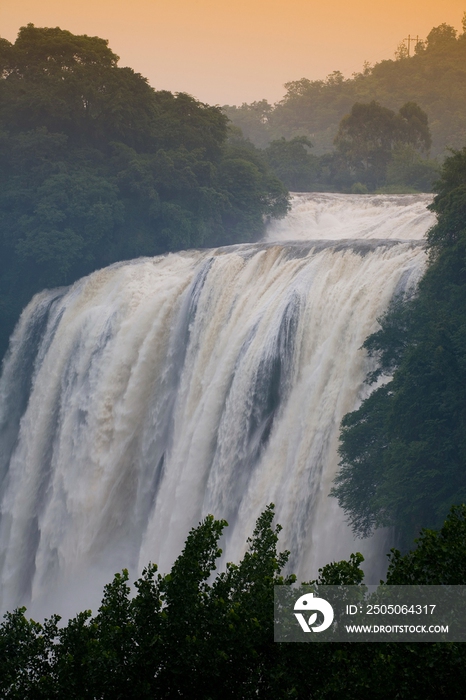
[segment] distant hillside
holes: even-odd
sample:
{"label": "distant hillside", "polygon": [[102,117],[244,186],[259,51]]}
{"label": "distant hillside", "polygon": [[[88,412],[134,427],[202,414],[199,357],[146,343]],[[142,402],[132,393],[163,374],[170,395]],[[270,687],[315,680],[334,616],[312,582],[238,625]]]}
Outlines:
{"label": "distant hillside", "polygon": [[458,36],[454,27],[444,24],[432,29],[426,40],[417,44],[414,56],[408,57],[405,45],[398,47],[395,60],[385,60],[372,67],[366,65],[362,72],[347,80],[338,70],[325,79],[312,81],[305,78],[285,84],[287,93],[280,103],[271,106],[266,99],[239,107],[225,106],[223,110],[236,126],[257,146],[264,148],[270,141],[283,137],[288,139],[302,134],[312,141],[316,156],[333,149],[333,142],[341,118],[348,113],[355,102],[368,102],[375,100],[386,107],[397,111],[407,101],[414,101],[427,113],[432,134],[432,156],[443,156],[448,147],[461,148],[466,141],[466,12],[463,21],[463,33]]}

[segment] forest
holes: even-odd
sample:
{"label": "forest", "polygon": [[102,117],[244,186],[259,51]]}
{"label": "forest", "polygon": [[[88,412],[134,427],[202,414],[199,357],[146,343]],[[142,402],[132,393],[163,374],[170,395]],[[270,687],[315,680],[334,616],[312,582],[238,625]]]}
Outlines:
{"label": "forest", "polygon": [[[208,516],[190,533],[169,574],[160,573],[149,563],[132,591],[126,569],[105,587],[102,603],[95,616],[87,609],[66,622],[55,615],[41,623],[28,619],[25,607],[7,613],[0,628],[0,692],[4,698],[53,699],[114,698],[291,698],[391,700],[395,698],[463,698],[466,664],[464,643],[282,644],[273,642],[273,586],[293,584],[297,579],[287,568],[288,552],[278,551],[279,525],[273,525],[274,507],[270,504],[260,516],[243,560],[217,573],[215,564],[221,552],[218,542],[227,523]],[[393,526],[399,545],[390,551],[385,585],[463,585],[466,580],[466,512],[465,499],[465,363],[466,148],[452,154],[445,162],[432,206],[438,221],[428,234],[429,266],[417,292],[409,298],[397,298],[380,322],[382,328],[366,340],[365,347],[379,362],[367,381],[384,380],[358,410],[345,416],[342,429],[341,468],[334,490],[356,533],[363,536],[380,526]],[[355,552],[349,559],[324,565],[314,584],[364,586],[363,557]]]}
{"label": "forest", "polygon": [[[78,700],[97,697],[102,700],[160,698],[224,699],[285,698],[332,700],[343,697],[349,700],[438,699],[458,700],[463,697],[466,678],[466,648],[462,643],[276,643],[273,636],[274,586],[292,585],[296,577],[283,572],[289,553],[277,551],[280,525],[273,525],[273,503],[260,515],[246,553],[239,564],[228,564],[225,572],[216,572],[216,559],[220,556],[219,539],[227,523],[209,516],[189,533],[184,549],[167,575],[158,574],[156,566],[149,564],[135,585],[135,595],[131,595],[126,569],[105,587],[102,603],[94,618],[91,611],[83,611],[63,625],[57,615],[41,624],[27,619],[24,608],[8,613],[0,629],[0,691],[2,698],[45,700]],[[453,508],[440,531],[423,530],[414,549],[403,555],[397,550],[390,551],[386,585],[455,585],[466,581],[466,553],[463,545],[466,535],[466,506]],[[363,586],[362,555],[353,553],[348,561],[333,562],[320,569],[315,584]]]}
{"label": "forest", "polygon": [[466,503],[466,153],[464,147],[446,159],[431,208],[437,214],[437,223],[427,234],[428,267],[416,293],[410,298],[396,297],[385,316],[379,320],[382,328],[365,340],[364,347],[378,362],[378,368],[367,377],[370,383],[385,379],[362,404],[357,411],[347,414],[342,422],[340,471],[333,492],[346,512],[355,532],[364,537],[380,526],[394,526],[401,546],[409,545],[422,527],[440,527],[452,503]]}
{"label": "forest", "polygon": [[[289,205],[287,188],[303,190],[329,186],[345,192],[429,190],[433,184],[436,224],[427,235],[428,267],[415,295],[397,298],[363,346],[379,365],[366,379],[376,387],[358,409],[346,415],[342,424],[339,472],[333,490],[355,533],[364,537],[380,527],[393,527],[397,541],[389,556],[386,584],[458,585],[466,583],[466,507],[466,405],[466,109],[466,21],[461,36],[445,24],[433,29],[412,57],[401,46],[395,61],[384,61],[346,81],[339,72],[322,81],[289,82],[285,99],[274,107],[264,102],[221,110],[201,103],[188,95],[153,90],[142,76],[118,65],[118,58],[101,38],[74,35],[59,29],[22,28],[15,45],[0,39],[0,317],[2,354],[19,313],[32,294],[44,287],[69,284],[95,269],[125,259],[195,247],[223,245],[260,238],[268,219],[285,215]],[[278,552],[279,525],[273,526],[273,505],[260,516],[243,560],[216,574],[220,537],[227,524],[210,516],[192,530],[169,575],[148,563],[132,594],[125,570],[106,586],[98,613],[83,611],[64,624],[55,615],[41,624],[27,618],[24,608],[7,613],[0,629],[0,695],[5,698],[240,698],[392,699],[463,698],[466,680],[464,644],[277,644],[273,642],[273,585],[291,585],[296,579],[286,568],[288,552]],[[362,556],[355,552],[348,561],[330,563],[319,571],[318,583],[363,585]],[[373,125],[372,135],[361,137],[361,124]],[[453,147],[441,166],[429,156],[444,158],[447,145]]]}
{"label": "forest", "polygon": [[0,356],[5,351],[9,337],[21,311],[33,294],[47,287],[67,285],[94,270],[117,261],[195,247],[209,247],[259,239],[269,218],[283,216],[288,208],[288,192],[257,148],[240,138],[229,138],[228,120],[219,108],[202,104],[189,95],[153,90],[144,78],[131,69],[118,67],[118,58],[102,38],[76,35],[58,28],[39,28],[29,25],[21,29],[14,45],[0,38]]}
{"label": "forest", "polygon": [[139,73],[118,66],[118,58],[100,37],[77,36],[58,28],[39,28],[29,25],[21,29],[14,44],[0,38],[0,355],[4,354],[11,333],[21,311],[33,294],[45,287],[67,285],[94,270],[117,261],[195,247],[209,247],[259,239],[269,218],[284,216],[289,207],[288,191],[390,192],[431,191],[447,147],[460,147],[466,138],[465,111],[465,36],[445,24],[433,29],[410,57],[401,45],[395,61],[384,61],[347,80],[337,72],[324,81],[302,80],[287,84],[286,98],[273,107],[263,101],[236,108],[207,106],[188,95],[154,90]]}
{"label": "forest", "polygon": [[[274,105],[262,100],[239,106],[224,105],[223,110],[237,128],[258,147],[272,151],[280,146],[290,152],[301,144],[299,161],[295,161],[295,167],[301,174],[300,186],[310,190],[322,190],[349,191],[358,181],[353,172],[344,172],[351,164],[341,158],[341,150],[335,141],[342,121],[351,112],[355,104],[366,105],[375,102],[381,108],[396,113],[407,103],[415,103],[427,117],[432,136],[432,146],[423,152],[412,148],[397,148],[393,154],[392,164],[383,183],[361,182],[370,192],[383,186],[395,191],[412,190],[429,191],[438,173],[438,167],[450,148],[459,149],[466,141],[466,13],[463,19],[463,32],[458,35],[454,28],[446,24],[432,28],[425,41],[417,42],[413,55],[409,55],[407,46],[402,41],[393,60],[385,60],[372,66],[365,64],[363,70],[346,79],[341,72],[335,71],[323,80],[300,79],[285,84],[286,93],[283,99]],[[298,183],[289,177],[283,181],[293,190]]]}

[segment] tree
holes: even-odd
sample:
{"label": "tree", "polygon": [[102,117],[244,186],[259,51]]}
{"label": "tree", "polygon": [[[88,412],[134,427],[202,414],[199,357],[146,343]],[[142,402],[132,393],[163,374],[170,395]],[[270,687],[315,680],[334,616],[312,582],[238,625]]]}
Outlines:
{"label": "tree", "polygon": [[221,553],[217,543],[226,523],[209,516],[189,533],[184,548],[168,575],[157,574],[156,566],[149,565],[136,583],[136,594],[131,598],[126,570],[105,587],[102,603],[96,616],[92,619],[89,611],[79,614],[59,630],[56,617],[43,625],[25,619],[24,608],[8,615],[0,629],[1,670],[0,689],[6,697],[69,698],[95,697],[102,698],[171,698],[177,696],[189,698],[228,698],[265,696],[270,689],[280,651],[279,646],[270,643],[273,638],[273,585],[290,585],[295,580],[293,576],[283,577],[280,573],[288,558],[288,552],[277,553],[277,543],[280,526],[272,527],[273,505],[269,505],[258,520],[247,553],[238,565],[228,564],[226,570],[209,583],[217,559]]}
{"label": "tree", "polygon": [[102,38],[74,35],[59,28],[38,28],[31,24],[21,28],[15,43],[0,40],[0,317],[0,356],[5,351],[9,336],[21,311],[32,295],[45,287],[70,284],[83,275],[120,260],[184,249],[254,240],[263,233],[267,218],[283,216],[288,208],[288,193],[253,144],[239,146],[228,139],[227,118],[218,107],[206,105],[185,94],[153,90],[142,76],[118,65],[118,58]]}
{"label": "tree", "polygon": [[271,142],[265,150],[266,157],[271,167],[279,179],[292,191],[307,191],[311,190],[316,181],[317,174],[319,169],[318,159],[309,152],[313,145],[308,138],[304,136],[297,136],[288,141],[284,138],[277,140]]}
{"label": "tree", "polygon": [[370,383],[381,377],[392,378],[373,392],[357,410],[345,416],[342,423],[339,473],[332,492],[346,512],[355,532],[365,537],[376,527],[390,525],[395,526],[399,543],[405,548],[422,527],[434,528],[440,526],[453,503],[466,501],[466,440],[464,427],[466,422],[466,326],[464,322],[466,303],[465,261],[466,257],[466,151],[456,152],[446,161],[436,188],[437,194],[430,208],[437,213],[438,221],[428,234],[429,264],[416,295],[408,299],[397,298],[380,322],[382,328],[365,341],[364,346],[378,362],[378,370],[367,377]]}
{"label": "tree", "polygon": [[[131,597],[126,570],[105,587],[102,603],[95,618],[87,610],[60,627],[56,616],[42,624],[25,619],[25,608],[7,614],[0,628],[0,693],[6,698],[51,700],[93,698],[105,699],[183,698],[225,700],[266,698],[270,697],[327,700],[343,696],[351,700],[366,698],[388,700],[397,696],[421,700],[427,697],[462,698],[465,679],[465,645],[441,644],[278,644],[273,641],[273,586],[293,584],[295,577],[279,575],[289,553],[277,553],[278,526],[272,527],[273,506],[269,506],[259,518],[246,555],[238,565],[228,564],[225,571],[211,580],[219,553],[218,540],[226,523],[209,516],[190,532],[184,548],[168,575],[161,576],[154,565],[149,565],[135,585],[137,591]],[[453,508],[440,532],[423,531],[414,549],[403,556],[396,549],[391,552],[386,584],[464,584],[466,573],[465,538],[466,507]],[[322,585],[361,585],[363,578],[361,554],[352,554],[349,560],[324,565],[315,583]]]}
{"label": "tree", "polygon": [[466,504],[451,507],[443,526],[438,531],[427,529],[422,529],[419,538],[415,540],[416,547],[404,555],[397,549],[391,550],[386,581],[387,585],[463,585],[466,580],[466,553],[464,545],[466,538]]}
{"label": "tree", "polygon": [[[269,142],[283,137],[288,140],[299,134],[307,136],[314,145],[314,154],[319,157],[331,151],[333,139],[338,130],[339,123],[355,103],[367,103],[374,100],[396,112],[400,106],[408,101],[415,101],[428,116],[433,139],[432,154],[443,159],[449,147],[461,148],[466,139],[466,94],[463,88],[466,78],[466,36],[464,32],[454,40],[454,30],[451,26],[445,33],[441,26],[434,28],[429,51],[424,41],[418,41],[408,59],[406,46],[400,45],[393,60],[383,60],[371,67],[366,65],[349,79],[335,80],[330,76],[325,80],[310,80],[306,77],[285,84],[286,93],[283,98],[271,107],[263,124],[258,118],[249,132],[244,125],[244,132],[258,147],[265,148]],[[246,105],[236,108],[228,108],[227,113],[234,124],[242,128],[248,117],[252,117],[252,105]],[[321,187],[324,182],[327,188],[341,185],[320,179]],[[436,49],[436,38],[440,34],[440,49]],[[442,36],[447,40],[442,43]]]}
{"label": "tree", "polygon": [[289,208],[289,202],[287,190],[281,182],[272,172],[263,154],[249,142],[237,138],[230,139],[225,150],[223,160],[218,169],[219,181],[225,197],[225,216],[226,228],[234,234],[226,237],[226,242],[245,241],[257,239],[259,232],[263,232],[264,222],[273,217],[283,217]]}
{"label": "tree", "polygon": [[407,102],[399,109],[399,116],[401,117],[399,142],[407,144],[422,152],[429,152],[432,143],[427,114],[414,102]]}
{"label": "tree", "polygon": [[457,33],[453,26],[443,23],[442,24],[432,29],[427,37],[426,46],[426,50],[430,51],[434,50],[436,51],[444,49],[448,49],[449,45],[456,40]]}
{"label": "tree", "polygon": [[412,188],[416,191],[427,192],[432,191],[433,183],[438,179],[440,172],[440,167],[436,160],[428,159],[424,159],[416,149],[411,145],[400,145],[394,147],[392,154],[392,158],[387,168],[387,177],[386,182],[388,186],[393,185],[399,190],[402,188]]}
{"label": "tree", "polygon": [[13,132],[26,131],[44,126],[49,132],[65,133],[73,144],[103,148],[111,140],[121,140],[131,145],[147,148],[151,142],[150,127],[157,113],[154,93],[145,79],[128,68],[117,67],[118,57],[107,46],[108,42],[97,37],[77,36],[58,28],[37,28],[31,24],[20,29],[15,45],[10,45],[3,71],[4,79],[0,87],[0,120]]}
{"label": "tree", "polygon": [[445,161],[440,179],[436,183],[436,195],[430,208],[438,214],[437,224],[428,232],[428,240],[431,253],[434,257],[444,252],[455,249],[459,244],[459,252],[463,250],[466,225],[466,147],[459,151],[452,151],[452,155]]}
{"label": "tree", "polygon": [[355,181],[363,182],[373,189],[383,185],[386,179],[387,168],[392,158],[393,149],[400,144],[411,144],[415,149],[428,150],[432,144],[426,115],[416,103],[408,102],[400,109],[398,114],[374,101],[368,104],[359,103],[354,104],[350,113],[342,119],[334,142],[338,152],[353,173]]}
{"label": "tree", "polygon": [[395,59],[398,60],[404,60],[409,58],[408,49],[407,44],[405,40],[404,40],[398,44],[397,49],[395,53]]}
{"label": "tree", "polygon": [[228,105],[223,105],[222,110],[240,132],[243,137],[250,140],[255,145],[260,148],[264,148],[267,144],[269,140],[268,123],[268,118],[272,111],[273,107],[264,99],[259,101],[255,101],[249,104],[244,103],[239,107]]}

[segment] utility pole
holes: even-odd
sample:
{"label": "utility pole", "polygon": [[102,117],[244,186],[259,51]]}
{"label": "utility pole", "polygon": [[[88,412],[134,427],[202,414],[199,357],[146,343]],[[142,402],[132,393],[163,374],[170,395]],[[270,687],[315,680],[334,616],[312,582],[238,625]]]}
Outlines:
{"label": "utility pole", "polygon": [[409,58],[410,56],[410,48],[411,42],[416,46],[419,42],[419,36],[417,35],[415,40],[409,33],[408,37],[403,40],[403,41],[407,41],[408,55]]}

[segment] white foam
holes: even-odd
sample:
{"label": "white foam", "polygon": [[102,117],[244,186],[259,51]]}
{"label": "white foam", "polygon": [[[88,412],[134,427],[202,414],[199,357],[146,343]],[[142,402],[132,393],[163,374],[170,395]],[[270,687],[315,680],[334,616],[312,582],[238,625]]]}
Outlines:
{"label": "white foam", "polygon": [[[211,251],[193,251],[124,263],[92,274],[61,295],[44,293],[33,300],[19,323],[0,384],[0,443],[12,451],[2,484],[0,540],[0,569],[3,609],[30,602],[37,615],[58,610],[67,616],[83,606],[97,607],[102,583],[123,567],[130,567],[134,576],[152,559],[166,572],[180,551],[189,529],[208,513],[230,521],[224,559],[238,561],[259,514],[271,500],[276,504],[277,519],[284,527],[280,545],[291,550],[291,566],[303,581],[316,575],[317,567],[361,549],[374,561],[380,560],[381,538],[355,543],[335,500],[327,498],[337,467],[338,424],[345,413],[355,408],[364,394],[364,377],[370,365],[360,345],[374,329],[395,290],[416,285],[426,262],[420,241],[393,242],[393,238],[415,238],[432,223],[424,195],[407,199],[352,197],[337,195],[302,195],[295,197],[292,214],[269,230],[267,242]],[[10,409],[19,393],[19,363],[37,344],[30,330],[40,317],[45,319],[29,395],[19,425]],[[376,218],[387,240],[340,242],[337,236],[354,239],[362,219],[364,239]],[[308,229],[310,243],[304,240],[306,216],[317,223]],[[335,242],[314,241],[316,229]],[[280,230],[281,242],[271,242]]]}

